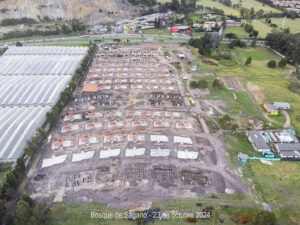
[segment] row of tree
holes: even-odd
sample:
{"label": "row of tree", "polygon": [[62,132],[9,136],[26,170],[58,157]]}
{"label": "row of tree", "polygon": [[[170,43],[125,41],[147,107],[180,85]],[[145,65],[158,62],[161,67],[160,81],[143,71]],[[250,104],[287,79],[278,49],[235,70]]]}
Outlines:
{"label": "row of tree", "polygon": [[134,5],[138,5],[140,4],[145,5],[151,7],[149,6],[154,6],[156,4],[156,0],[128,0],[128,2]]}
{"label": "row of tree", "polygon": [[273,30],[271,33],[267,34],[266,39],[268,42],[271,48],[286,56],[287,58],[291,63],[300,65],[300,34],[292,34],[284,32]]}
{"label": "row of tree", "polygon": [[247,24],[242,24],[242,27],[243,25],[245,31],[248,33],[249,33],[249,37],[252,38],[252,37],[257,38],[257,37],[259,33],[256,29],[255,31],[254,28],[252,24],[246,23]]}

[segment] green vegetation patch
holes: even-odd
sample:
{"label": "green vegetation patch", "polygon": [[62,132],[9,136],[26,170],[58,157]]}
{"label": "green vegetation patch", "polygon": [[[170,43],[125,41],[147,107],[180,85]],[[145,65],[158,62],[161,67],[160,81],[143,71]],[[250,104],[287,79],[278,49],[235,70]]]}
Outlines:
{"label": "green vegetation patch", "polygon": [[1,163],[0,166],[0,184],[2,184],[5,179],[5,177],[7,173],[12,165],[12,163]]}
{"label": "green vegetation patch", "polygon": [[246,32],[243,27],[226,27],[225,32],[225,34],[230,33],[232,33],[236,35],[237,37],[242,38],[249,38],[249,33]]}

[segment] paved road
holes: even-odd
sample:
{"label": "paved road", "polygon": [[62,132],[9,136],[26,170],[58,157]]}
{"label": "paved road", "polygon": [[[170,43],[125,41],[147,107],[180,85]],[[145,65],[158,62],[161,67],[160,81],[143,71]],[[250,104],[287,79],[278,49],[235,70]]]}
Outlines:
{"label": "paved road", "polygon": [[[101,35],[89,35],[89,38],[81,36],[71,36],[55,38],[45,38],[37,40],[33,40],[21,41],[24,45],[31,45],[44,44],[42,45],[51,44],[61,44],[65,43],[76,44],[89,44],[90,40],[97,39],[103,39],[103,43],[114,43],[114,40],[107,40],[107,38],[112,39],[117,39],[122,38],[126,43],[126,38],[130,39],[135,38],[140,38],[135,40],[128,40],[132,43],[143,42],[155,42],[182,43],[187,42],[191,37],[183,34],[175,36],[173,35],[146,34],[103,34]],[[229,44],[233,39],[223,38],[221,42],[223,44]],[[266,42],[262,40],[257,40],[256,45],[261,46],[265,46]],[[246,42],[247,45],[251,45],[253,39],[242,39],[240,40]],[[8,42],[4,42],[3,45],[14,46],[15,42],[10,41]],[[155,40],[155,38],[162,38],[167,40]],[[169,40],[170,37],[174,40]]]}

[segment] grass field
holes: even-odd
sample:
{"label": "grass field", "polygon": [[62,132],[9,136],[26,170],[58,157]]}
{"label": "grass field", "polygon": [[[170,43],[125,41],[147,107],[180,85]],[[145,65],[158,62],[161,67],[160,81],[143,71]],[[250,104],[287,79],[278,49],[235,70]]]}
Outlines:
{"label": "grass field", "polygon": [[264,13],[274,12],[278,13],[281,11],[277,9],[269,6],[265,4],[264,6],[261,2],[260,2],[253,0],[241,0],[241,3],[240,0],[232,0],[232,3],[235,4],[242,4],[242,7],[250,9],[252,6],[256,12],[257,11],[260,9],[263,9],[264,11]]}
{"label": "grass field", "polygon": [[[189,224],[186,218],[179,218],[175,216],[172,219],[172,211],[186,212],[190,213],[195,212],[201,212],[204,207],[209,206],[214,207],[211,220],[198,220],[202,224],[218,224],[218,218],[220,214],[227,215],[223,225],[233,225],[231,219],[229,218],[233,211],[239,208],[242,212],[242,215],[247,215],[254,211],[252,207],[256,206],[253,200],[247,195],[234,194],[230,195],[222,194],[218,194],[213,198],[209,195],[200,195],[196,198],[190,199],[181,199],[166,201],[159,203],[153,203],[152,209],[159,208],[163,211],[169,213],[170,217],[169,221],[163,221],[155,220],[155,224],[174,225]],[[127,211],[109,208],[101,204],[95,203],[91,203],[86,205],[68,205],[58,204],[52,207],[50,216],[51,222],[49,222],[45,225],[94,225],[98,224],[113,225],[131,225],[138,224],[134,221],[130,221],[126,219],[116,219],[114,215],[120,212],[122,216],[126,215]],[[92,212],[103,213],[112,213],[114,219],[92,219],[90,216]],[[196,206],[196,203],[201,203],[203,206]],[[239,207],[232,205],[242,205]],[[246,200],[247,204],[244,204]],[[224,205],[228,205],[225,208]]]}
{"label": "grass field", "polygon": [[[283,29],[284,27],[284,29],[289,27],[290,29],[290,33],[296,34],[294,33],[300,33],[300,18],[297,18],[293,20],[288,18],[287,18],[285,22]],[[271,18],[272,23],[277,24],[279,30],[280,29],[282,28],[282,25],[284,18]]]}
{"label": "grass field", "polygon": [[171,33],[172,32],[168,29],[158,30],[160,29],[145,29],[147,30],[143,30],[144,34],[151,34],[166,35],[170,35]]}
{"label": "grass field", "polygon": [[218,1],[206,0],[198,0],[197,3],[197,5],[202,5],[206,7],[212,7],[210,8],[216,7],[214,8],[222,9],[224,11],[225,15],[231,15],[239,17],[240,16],[240,12],[237,10],[230,7],[224,5]]}
{"label": "grass field", "polygon": [[[253,25],[254,29],[258,31],[259,32],[258,37],[261,38],[265,38],[268,33],[272,33],[271,32],[273,28],[272,28],[266,24],[262,22],[259,21],[257,22],[250,23]],[[247,23],[248,22],[244,20],[243,22]]]}
{"label": "grass field", "polygon": [[[219,62],[219,66],[214,66],[208,65],[198,60],[196,64],[200,67],[200,72],[212,72],[219,76],[235,76],[240,78],[246,87],[247,82],[251,82],[254,84],[259,86],[261,91],[263,92],[266,98],[264,102],[269,103],[276,101],[290,102],[292,106],[292,110],[289,112],[292,123],[298,134],[300,134],[300,121],[296,119],[296,116],[300,116],[300,95],[292,92],[287,88],[291,82],[288,72],[286,69],[271,69],[267,67],[267,62],[272,59],[279,60],[280,58],[269,49],[262,47],[251,48],[250,46],[246,48],[236,48],[230,52],[234,55],[234,60],[225,60],[229,62],[225,65]],[[251,65],[247,66],[244,65],[245,61],[248,56],[252,56],[252,61]],[[198,53],[197,50],[193,49],[194,54],[198,57]],[[290,65],[287,69],[292,68]]]}
{"label": "grass field", "polygon": [[236,35],[237,37],[242,38],[247,38],[249,37],[249,33],[246,32],[243,27],[226,27],[225,32],[225,34],[230,33],[232,33]]}

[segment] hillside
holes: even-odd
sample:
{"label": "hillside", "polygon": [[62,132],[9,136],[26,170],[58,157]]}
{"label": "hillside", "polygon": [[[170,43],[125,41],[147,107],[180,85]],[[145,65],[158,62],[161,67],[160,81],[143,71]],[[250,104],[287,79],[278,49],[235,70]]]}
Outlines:
{"label": "hillside", "polygon": [[[79,19],[84,19],[87,21],[91,17],[101,20],[102,19],[106,19],[123,18],[132,15],[136,14],[139,10],[138,8],[131,5],[126,1],[122,0],[54,0],[0,0],[0,21],[7,18],[20,18],[24,17],[36,19],[43,18],[46,16],[52,19],[56,19],[61,18],[65,20],[69,20],[74,18]],[[114,12],[108,16],[107,12]],[[100,14],[99,10],[102,11]]]}

